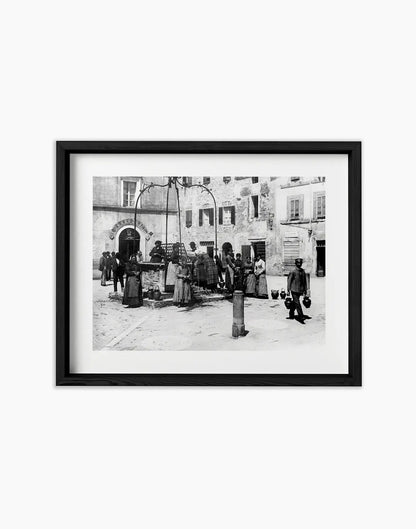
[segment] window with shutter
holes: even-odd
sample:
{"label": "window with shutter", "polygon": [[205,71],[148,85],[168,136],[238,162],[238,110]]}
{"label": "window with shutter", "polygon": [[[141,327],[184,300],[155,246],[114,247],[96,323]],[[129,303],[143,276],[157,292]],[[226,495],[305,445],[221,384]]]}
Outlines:
{"label": "window with shutter", "polygon": [[325,192],[318,192],[314,193],[314,218],[317,219],[324,219],[326,214],[325,207]]}
{"label": "window with shutter", "polygon": [[303,217],[303,195],[299,195],[295,196],[289,196],[287,200],[288,200],[288,220],[301,220]]}
{"label": "window with shutter", "polygon": [[134,207],[135,203],[136,188],[137,184],[136,182],[132,182],[124,180],[123,181],[123,207]]}
{"label": "window with shutter", "polygon": [[213,225],[214,223],[214,209],[212,208],[206,208],[204,209],[200,209],[199,212],[199,226],[204,226]]}
{"label": "window with shutter", "polygon": [[213,208],[210,208],[208,211],[209,225],[211,225],[211,227],[214,223],[214,212]]}
{"label": "window with shutter", "polygon": [[223,224],[226,225],[231,225],[231,207],[224,207],[223,216]]}
{"label": "window with shutter", "polygon": [[223,223],[223,207],[220,207],[219,210],[219,224],[222,225]]}
{"label": "window with shutter", "polygon": [[186,227],[188,228],[192,226],[192,210],[186,210]]}
{"label": "window with shutter", "polygon": [[251,196],[252,207],[251,210],[252,214],[251,215],[252,218],[258,218],[259,214],[259,199],[258,195],[253,195],[255,196]]}
{"label": "window with shutter", "polygon": [[210,177],[203,177],[203,183],[204,185],[208,185],[210,182]]}

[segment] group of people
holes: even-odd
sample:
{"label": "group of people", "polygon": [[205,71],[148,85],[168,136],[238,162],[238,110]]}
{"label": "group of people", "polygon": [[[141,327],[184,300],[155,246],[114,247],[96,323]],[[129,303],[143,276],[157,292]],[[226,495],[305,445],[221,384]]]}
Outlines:
{"label": "group of people", "polygon": [[[213,291],[225,290],[231,293],[236,290],[243,291],[245,295],[249,297],[268,298],[268,291],[265,261],[257,254],[253,262],[249,256],[243,261],[240,252],[235,255],[231,246],[224,249],[222,255],[216,255],[215,260],[192,241],[186,255],[181,255],[179,243],[174,243],[169,259],[160,241],[156,241],[154,247],[150,252],[150,262],[157,263],[167,262],[166,279],[166,292],[173,292],[173,302],[181,306],[189,304],[192,300],[193,286]],[[142,270],[140,263],[143,259],[142,253],[138,250],[126,263],[118,252],[102,252],[98,267],[101,272],[101,285],[105,286],[112,279],[116,293],[119,282],[123,293],[123,304],[129,307],[140,307],[143,303],[143,296],[141,276]],[[300,320],[305,320],[299,300],[299,296],[306,292],[306,283],[305,274],[302,268],[302,260],[297,259],[295,269],[288,277],[288,292],[292,292],[293,302],[289,317],[294,320],[294,312],[296,308]],[[124,284],[124,275],[126,279]]]}
{"label": "group of people", "polygon": [[225,255],[224,262],[218,259],[217,262],[218,269],[225,273],[225,287],[230,292],[237,290],[243,291],[247,297],[268,298],[268,292],[265,263],[261,256],[257,254],[253,262],[248,256],[243,263],[241,253],[237,253],[235,257],[233,251],[229,250]]}
{"label": "group of people", "polygon": [[101,271],[101,285],[106,286],[108,281],[113,280],[114,284],[114,291],[117,292],[117,283],[120,282],[121,287],[124,288],[124,283],[125,263],[120,254],[113,251],[112,253],[108,252],[102,252],[99,262],[99,271]]}
{"label": "group of people", "polygon": [[[114,292],[118,292],[118,283],[120,283],[121,290],[123,293],[123,299],[122,303],[130,307],[137,307],[143,304],[141,277],[141,272],[139,262],[143,260],[141,252],[134,253],[126,263],[118,252],[103,252],[99,262],[99,269],[101,272],[101,285],[106,286],[108,281],[113,280]],[[124,276],[126,276],[126,282],[124,282]]]}

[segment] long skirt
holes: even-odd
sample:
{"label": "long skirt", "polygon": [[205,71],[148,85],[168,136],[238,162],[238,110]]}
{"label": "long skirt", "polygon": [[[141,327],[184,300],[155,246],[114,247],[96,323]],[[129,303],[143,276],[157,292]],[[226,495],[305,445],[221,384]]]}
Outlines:
{"label": "long skirt", "polygon": [[251,273],[246,276],[245,289],[246,296],[247,295],[254,295],[256,292],[256,278],[254,274],[255,273]]}
{"label": "long skirt", "polygon": [[226,267],[225,276],[225,284],[228,291],[233,292],[234,288],[234,270],[229,266]]}
{"label": "long skirt", "polygon": [[101,273],[101,286],[106,286],[107,276],[107,272],[105,268]]}
{"label": "long skirt", "polygon": [[166,278],[166,291],[169,292],[174,292],[174,288],[176,280],[176,274],[179,264],[175,263],[169,262]]}
{"label": "long skirt", "polygon": [[133,276],[128,276],[127,278],[126,285],[124,291],[122,303],[123,305],[127,305],[131,307],[138,307],[143,305],[142,289],[141,280]]}
{"label": "long skirt", "polygon": [[177,278],[176,280],[173,298],[173,303],[190,303],[192,295],[190,280],[185,280],[181,278]]}
{"label": "long skirt", "polygon": [[196,272],[196,277],[198,286],[205,287],[206,287],[207,283],[207,277],[204,262],[199,262],[201,263],[196,264],[195,268]]}
{"label": "long skirt", "polygon": [[263,273],[257,277],[256,286],[256,293],[257,297],[263,297],[268,298],[268,293],[266,275]]}

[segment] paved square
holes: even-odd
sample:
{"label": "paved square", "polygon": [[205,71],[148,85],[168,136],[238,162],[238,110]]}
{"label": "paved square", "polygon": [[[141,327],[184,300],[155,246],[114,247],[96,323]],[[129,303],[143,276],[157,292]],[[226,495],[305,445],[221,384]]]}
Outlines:
{"label": "paved square", "polygon": [[[281,343],[297,345],[324,343],[325,335],[325,278],[311,278],[311,291],[312,307],[303,311],[312,318],[302,325],[295,320],[287,320],[288,312],[282,300],[245,298],[245,326],[248,331],[247,336],[236,339],[231,336],[233,313],[232,301],[225,300],[206,303],[185,308],[173,306],[156,309],[144,307],[133,309],[124,308],[119,301],[110,300],[108,295],[112,290],[112,284],[102,288],[99,281],[93,281],[94,327],[94,350],[256,350],[272,350]],[[286,288],[286,278],[281,276],[268,276],[268,290]]]}

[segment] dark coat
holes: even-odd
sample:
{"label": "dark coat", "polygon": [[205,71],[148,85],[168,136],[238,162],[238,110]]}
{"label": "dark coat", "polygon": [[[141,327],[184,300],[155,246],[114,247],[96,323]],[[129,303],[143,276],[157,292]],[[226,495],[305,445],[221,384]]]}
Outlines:
{"label": "dark coat", "polygon": [[119,264],[117,264],[117,257],[112,257],[111,260],[111,268],[113,272],[117,272],[122,273],[124,274],[126,266],[126,264],[120,257],[118,260],[119,260]]}
{"label": "dark coat", "polygon": [[101,256],[99,262],[99,271],[102,271],[107,268],[107,258],[103,256]]}
{"label": "dark coat", "polygon": [[165,256],[165,251],[160,245],[159,247],[155,246],[150,252],[150,258],[151,256],[150,262],[155,263],[161,263],[163,259]]}
{"label": "dark coat", "polygon": [[307,282],[306,275],[305,271],[301,268],[296,268],[291,271],[288,277],[287,284],[287,290],[292,291],[299,294],[306,294],[307,288]]}

